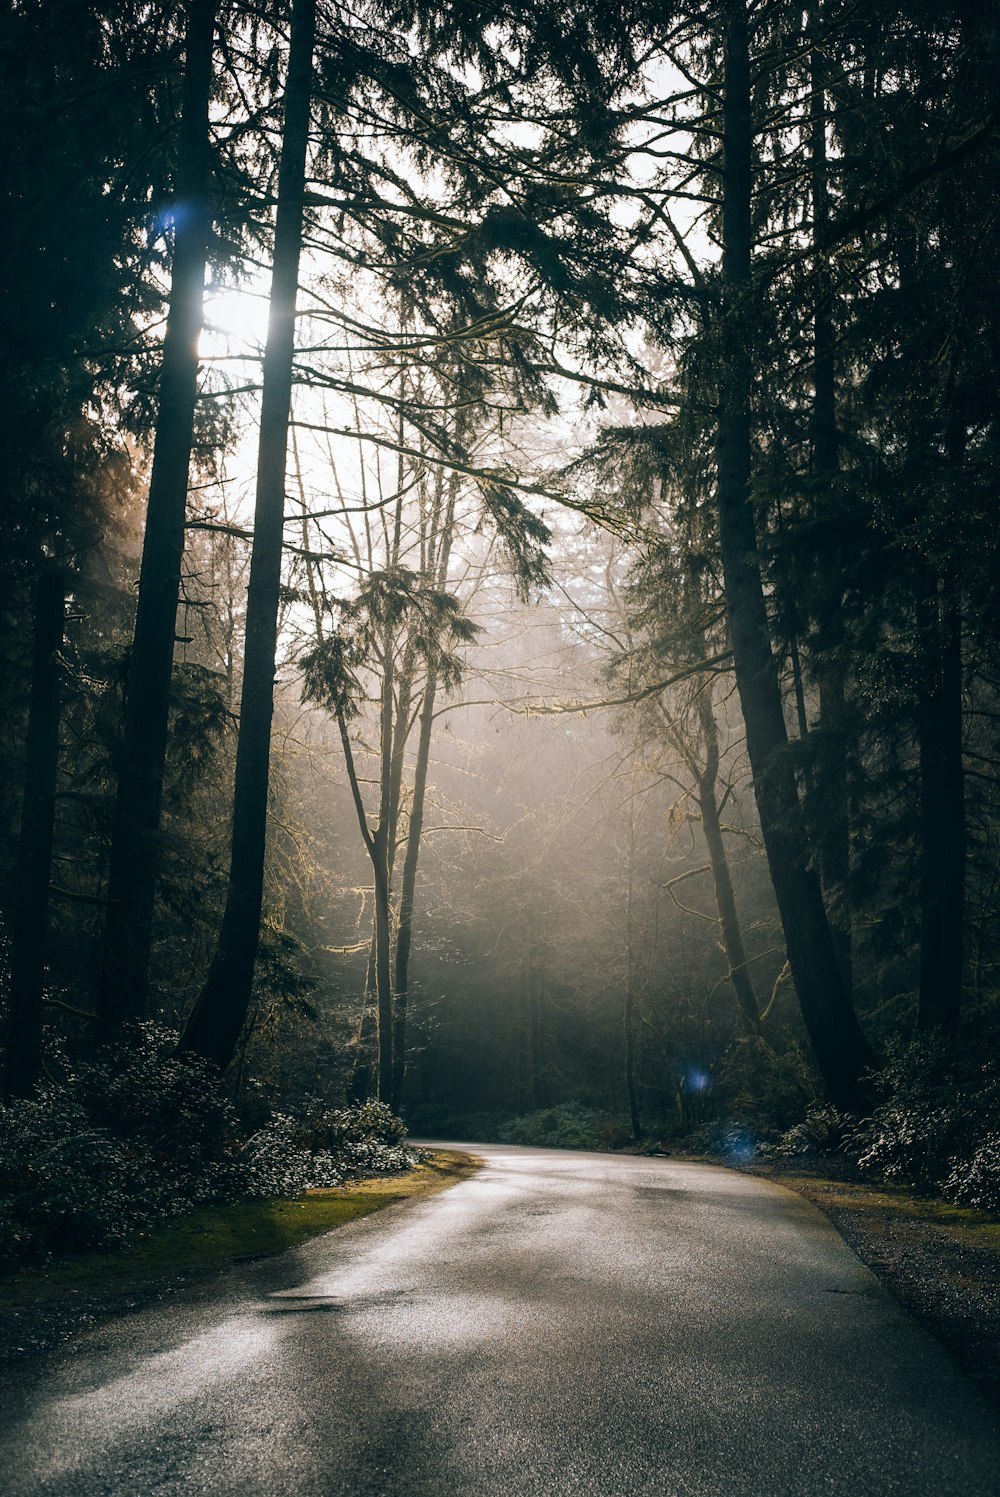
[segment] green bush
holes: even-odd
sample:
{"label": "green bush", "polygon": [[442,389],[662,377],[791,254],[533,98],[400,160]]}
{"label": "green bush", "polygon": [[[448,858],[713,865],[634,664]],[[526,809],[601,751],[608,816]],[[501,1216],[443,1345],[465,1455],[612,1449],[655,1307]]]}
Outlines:
{"label": "green bush", "polygon": [[98,1130],[121,1143],[143,1161],[147,1193],[158,1216],[232,1194],[232,1166],[238,1148],[239,1128],[236,1113],[214,1068],[196,1056],[176,1054],[177,1033],[153,1023],[138,1025],[124,1042],[82,1069],[66,1083]]}
{"label": "green bush", "polygon": [[954,1160],[945,1185],[945,1194],[957,1203],[993,1213],[1000,1213],[1000,1132],[991,1132],[983,1138],[967,1160]]}
{"label": "green bush", "polygon": [[0,1262],[10,1263],[122,1242],[135,1231],[206,1202],[227,1198],[233,1191],[234,1114],[217,1077],[202,1062],[174,1057],[175,1035],[154,1025],[143,1025],[99,1061],[72,1071],[62,1063],[63,1081],[47,1084],[36,1099],[13,1101],[0,1109]]}
{"label": "green bush", "polygon": [[418,1161],[415,1152],[402,1146],[406,1125],[385,1105],[374,1101],[341,1109],[329,1109],[311,1101],[302,1120],[277,1113],[248,1139],[239,1157],[240,1183],[245,1194],[264,1197],[295,1194],[307,1188],[336,1186],[345,1179],[405,1172]]}
{"label": "green bush", "polygon": [[374,1101],[339,1109],[330,1109],[310,1100],[304,1108],[303,1140],[314,1153],[324,1151],[335,1153],[355,1145],[381,1144],[390,1147],[398,1146],[406,1135],[406,1125],[387,1105]]}
{"label": "green bush", "polygon": [[808,1108],[804,1119],[787,1130],[776,1143],[763,1146],[762,1152],[772,1156],[787,1157],[834,1154],[843,1152],[848,1139],[854,1139],[857,1125],[855,1119],[828,1104]]}
{"label": "green bush", "polygon": [[50,1256],[54,1252],[94,1247],[124,1240],[132,1230],[153,1220],[153,1212],[145,1199],[142,1162],[133,1150],[94,1128],[84,1108],[71,1094],[54,1090],[36,1101],[15,1100],[0,1110],[0,1263],[7,1264]]}
{"label": "green bush", "polygon": [[864,1171],[926,1191],[944,1190],[957,1162],[970,1161],[997,1119],[1000,1106],[1000,1081],[994,1068],[961,1066],[934,1036],[918,1036],[909,1043],[892,1048],[886,1065],[873,1078],[881,1099],[847,1142]]}
{"label": "green bush", "polygon": [[500,1141],[515,1144],[573,1149],[599,1150],[620,1147],[630,1140],[630,1130],[621,1120],[576,1102],[569,1102],[527,1114],[509,1121],[499,1129]]}
{"label": "green bush", "polygon": [[909,1042],[891,1047],[886,1064],[871,1076],[877,1100],[869,1116],[857,1121],[828,1106],[815,1106],[776,1143],[765,1147],[765,1153],[781,1155],[840,1153],[855,1159],[860,1170],[874,1177],[989,1211],[1000,1211],[1000,1070],[995,1063],[974,1063],[957,1058],[936,1036],[919,1035]]}
{"label": "green bush", "polygon": [[74,1072],[57,1056],[63,1079],[47,1084],[36,1099],[0,1105],[0,1264],[11,1265],[123,1242],[137,1231],[203,1204],[240,1198],[294,1195],[309,1187],[338,1185],[344,1178],[400,1172],[412,1167],[416,1156],[403,1146],[404,1124],[380,1103],[332,1111],[314,1103],[303,1120],[277,1113],[246,1137],[219,1076],[201,1060],[176,1055],[177,1035],[154,1024],[136,1026],[124,1043]]}

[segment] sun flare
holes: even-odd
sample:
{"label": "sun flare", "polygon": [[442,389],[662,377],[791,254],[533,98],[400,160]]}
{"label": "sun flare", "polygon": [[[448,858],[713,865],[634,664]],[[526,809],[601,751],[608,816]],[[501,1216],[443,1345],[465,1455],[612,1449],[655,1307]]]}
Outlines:
{"label": "sun flare", "polygon": [[205,299],[204,328],[199,346],[204,357],[225,357],[259,353],[263,348],[266,337],[268,318],[268,300],[266,290],[247,287],[227,287],[207,291]]}

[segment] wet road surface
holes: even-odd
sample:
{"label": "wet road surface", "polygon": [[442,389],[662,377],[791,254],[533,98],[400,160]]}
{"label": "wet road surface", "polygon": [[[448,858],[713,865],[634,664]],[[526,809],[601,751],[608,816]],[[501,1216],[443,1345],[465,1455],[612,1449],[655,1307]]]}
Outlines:
{"label": "wet road surface", "polygon": [[989,1411],[949,1359],[889,1298],[813,1206],[771,1184],[712,1167],[662,1161],[475,1145],[487,1168],[442,1194],[379,1213],[282,1256],[212,1278],[164,1303],[103,1326],[20,1367],[0,1384],[0,1492],[71,1497],[197,1494],[293,1497],[577,1497],[999,1497],[1000,1439]]}

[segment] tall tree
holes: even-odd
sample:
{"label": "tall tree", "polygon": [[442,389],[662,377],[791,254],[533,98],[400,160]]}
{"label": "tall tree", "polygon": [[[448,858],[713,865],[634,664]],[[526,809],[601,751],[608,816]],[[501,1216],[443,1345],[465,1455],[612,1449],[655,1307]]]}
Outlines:
{"label": "tall tree", "polygon": [[9,1095],[31,1096],[39,1078],[42,1050],[43,991],[48,925],[49,890],[59,746],[59,696],[66,590],[63,577],[52,573],[39,578],[36,595],[33,666],[27,740],[27,770],[25,775],[15,913],[11,956],[10,1015],[4,1088]]}
{"label": "tall tree", "polygon": [[[422,837],[431,747],[440,678],[455,679],[455,667],[447,655],[445,642],[435,630],[428,638],[413,780],[409,799],[405,847],[398,910],[393,979],[393,1013],[391,1107],[398,1112],[402,1101],[406,1069],[409,977],[417,875]],[[447,485],[438,484],[428,534],[425,559],[435,590],[443,596],[447,592],[450,559],[455,529],[455,509],[461,479],[454,471],[448,476]]]}
{"label": "tall tree", "polygon": [[198,375],[198,341],[203,325],[204,283],[211,223],[208,123],[217,0],[189,0],[186,25],[183,112],[172,223],[173,251],[170,298],[159,379],[158,410],[133,643],[129,658],[123,741],[120,752],[107,892],[108,905],[98,993],[98,1039],[108,1041],[124,1022],[145,1016],[174,646]]}
{"label": "tall tree", "polygon": [[[384,537],[388,564],[369,572],[354,598],[333,604],[338,620],[329,631],[317,611],[317,643],[303,658],[305,697],[326,707],[335,716],[362,841],[372,868],[374,927],[368,979],[375,992],[378,1095],[382,1101],[399,1100],[405,1066],[406,1002],[414,896],[438,681],[455,684],[461,671],[454,647],[471,639],[476,631],[446,586],[454,526],[454,502],[459,478],[454,474],[447,500],[442,474],[431,487],[432,497],[418,493],[416,532],[420,569],[408,568],[401,545],[406,471],[400,464],[392,525]],[[369,816],[352,731],[367,697],[377,708],[378,724],[373,779],[377,787],[377,809]],[[419,725],[413,785],[410,792],[395,957],[393,951],[393,884],[403,807],[404,758],[414,725]]]}
{"label": "tall tree", "polygon": [[302,240],[316,20],[316,0],[293,0],[284,108],[268,330],[264,357],[253,547],[246,612],[244,667],[234,792],[230,868],[226,906],[212,967],[181,1036],[180,1051],[197,1053],[224,1070],[232,1060],[250,1003],[258,944],[263,891],[271,733],[281,577],[287,456],[295,337],[295,314]]}
{"label": "tall tree", "polygon": [[830,214],[826,72],[821,6],[817,3],[810,18],[809,155],[814,267],[812,282],[812,361],[811,464],[818,535],[822,552],[816,571],[820,626],[815,652],[818,681],[820,750],[814,765],[814,796],[819,814],[819,868],[828,906],[837,909],[830,922],[845,985],[850,993],[853,986],[850,919],[846,893],[850,872],[850,839],[848,805],[846,672],[843,609],[845,587],[843,545],[838,530],[839,439],[836,391],[836,335],[834,313],[834,284],[827,261]]}
{"label": "tall tree", "polygon": [[793,975],[816,1060],[831,1100],[853,1111],[864,1105],[863,1074],[873,1059],[843,982],[817,875],[811,864],[785,725],[777,668],[771,646],[751,492],[754,289],[752,251],[753,120],[748,18],[745,0],[729,0],[725,8],[723,88],[721,324],[717,453],[719,529],[730,635],[761,827]]}

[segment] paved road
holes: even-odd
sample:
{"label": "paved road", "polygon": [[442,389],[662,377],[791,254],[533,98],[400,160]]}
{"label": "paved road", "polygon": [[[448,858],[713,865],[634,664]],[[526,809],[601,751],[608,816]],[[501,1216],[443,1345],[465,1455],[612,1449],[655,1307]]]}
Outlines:
{"label": "paved road", "polygon": [[372,1216],[291,1253],[211,1280],[163,1304],[105,1326],[22,1368],[0,1387],[0,1489],[11,1497],[173,1494],[311,1497],[638,1497],[999,1497],[1000,1441],[990,1416],[946,1355],[907,1318],[809,1204],[775,1186],[708,1166],[488,1146],[484,1171],[441,1195]]}

